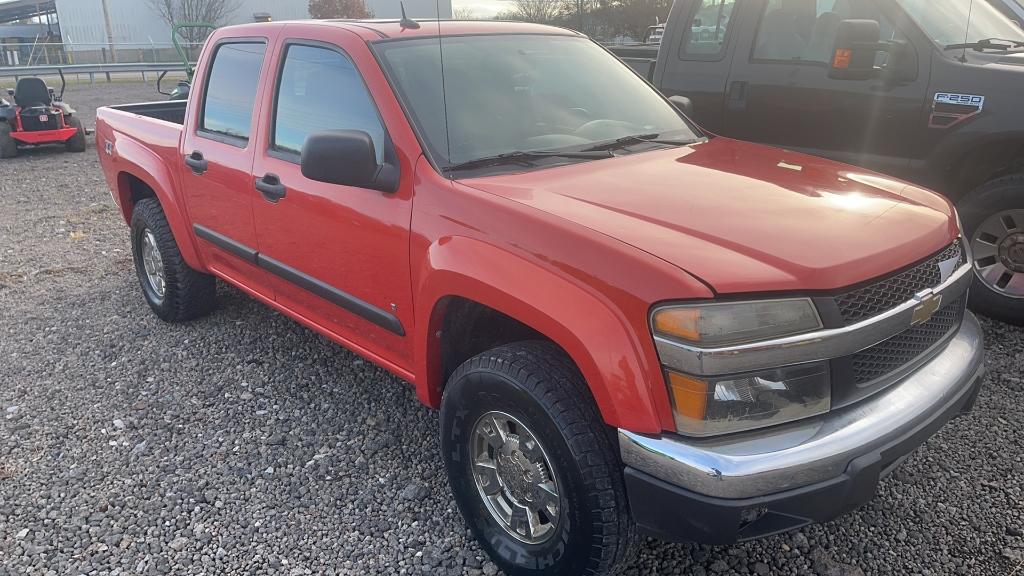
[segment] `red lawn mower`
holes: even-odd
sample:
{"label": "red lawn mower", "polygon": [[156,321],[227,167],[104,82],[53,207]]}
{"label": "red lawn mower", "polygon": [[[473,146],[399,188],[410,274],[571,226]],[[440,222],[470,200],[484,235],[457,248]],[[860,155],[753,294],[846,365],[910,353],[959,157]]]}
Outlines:
{"label": "red lawn mower", "polygon": [[84,152],[86,148],[86,130],[72,108],[62,101],[66,84],[63,73],[58,71],[62,82],[60,94],[55,96],[54,90],[48,87],[42,79],[35,77],[27,77],[19,79],[14,90],[7,89],[8,95],[13,97],[14,104],[0,98],[0,158],[11,158],[17,156],[19,146],[35,146],[52,143],[63,143],[69,152]]}

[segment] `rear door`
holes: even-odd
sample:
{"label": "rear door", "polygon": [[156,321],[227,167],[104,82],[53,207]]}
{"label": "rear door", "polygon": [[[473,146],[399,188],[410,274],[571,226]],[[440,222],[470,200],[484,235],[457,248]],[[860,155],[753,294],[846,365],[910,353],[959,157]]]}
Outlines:
{"label": "rear door", "polygon": [[[865,80],[835,80],[828,77],[828,67],[840,21],[847,19],[870,19],[880,22],[883,40],[907,41],[902,15],[887,13],[876,0],[756,0],[746,4],[751,16],[743,20],[742,41],[738,42],[726,92],[725,135],[786,147],[899,175],[906,172],[911,159],[921,157],[927,128],[921,121],[928,81],[928,52],[919,56],[912,41],[907,43],[915,78],[903,81]],[[886,66],[888,57],[881,53],[877,65]]]}
{"label": "rear door", "polygon": [[[255,223],[259,238],[260,263],[268,270],[277,302],[342,339],[352,347],[392,360],[405,370],[412,366],[412,348],[406,335],[413,327],[413,313],[409,261],[409,230],[412,200],[411,158],[400,159],[374,96],[391,99],[389,110],[399,110],[387,84],[364,40],[351,32],[329,27],[287,26],[282,36],[280,53],[273,64],[275,81],[267,86],[265,121],[252,174],[256,181],[276,183],[283,197],[258,195],[254,203]],[[314,181],[303,177],[299,161],[305,138],[314,132],[333,129],[362,130],[371,136],[376,148],[376,157],[404,168],[399,188],[393,193]],[[402,120],[392,117],[391,124],[400,124]]]}
{"label": "rear door", "polygon": [[257,267],[255,257],[257,244],[252,209],[254,192],[251,182],[251,170],[254,154],[254,138],[259,105],[258,92],[263,71],[267,68],[269,38],[232,38],[221,40],[212,47],[205,69],[200,71],[192,105],[200,106],[191,125],[187,126],[183,144],[182,188],[200,252],[209,267],[235,283],[267,297],[272,297],[264,272]]}
{"label": "rear door", "polygon": [[673,31],[668,42],[663,41],[659,54],[661,67],[656,72],[655,83],[666,96],[682,95],[690,98],[694,105],[694,119],[703,127],[712,132],[720,132],[723,128],[723,95],[725,91],[735,34],[731,33],[737,18],[739,9],[734,0],[679,0],[674,5],[666,28]]}

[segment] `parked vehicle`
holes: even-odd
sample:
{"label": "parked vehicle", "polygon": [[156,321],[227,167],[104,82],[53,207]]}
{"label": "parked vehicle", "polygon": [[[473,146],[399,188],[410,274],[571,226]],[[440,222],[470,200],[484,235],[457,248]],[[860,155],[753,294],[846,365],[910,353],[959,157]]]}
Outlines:
{"label": "parked vehicle", "polygon": [[191,22],[172,25],[172,42],[179,57],[182,61],[186,76],[184,80],[179,80],[171,91],[165,91],[162,87],[162,83],[169,71],[162,71],[157,78],[157,90],[160,94],[168,96],[170,100],[187,100],[195,70],[188,52],[181,42],[186,39],[183,34],[184,30],[196,29],[212,31],[218,27],[212,23]]}
{"label": "parked vehicle", "polygon": [[628,560],[638,533],[721,544],[772,534],[831,519],[870,500],[880,479],[949,420],[972,406],[983,372],[982,330],[964,305],[973,275],[952,204],[924,189],[828,160],[705,134],[609,53],[580,34],[545,26],[505,22],[329,21],[240,25],[215,31],[200,57],[190,100],[99,108],[97,144],[104,173],[129,228],[141,293],[157,316],[176,323],[214,310],[216,277],[411,382],[422,402],[440,410],[441,454],[458,506],[481,545],[507,574],[604,574]]}
{"label": "parked vehicle", "polygon": [[56,94],[42,79],[35,77],[24,77],[18,80],[15,88],[7,90],[8,96],[13,99],[13,103],[0,98],[0,158],[12,158],[18,156],[18,147],[35,146],[57,143],[63,144],[69,152],[84,152],[86,148],[86,130],[77,116],[74,109],[63,101],[66,84],[63,74],[59,71],[62,84],[60,93]]}
{"label": "parked vehicle", "polygon": [[[1024,324],[1024,121],[1018,97],[1024,90],[1024,30],[1007,16],[1021,10],[1015,0],[775,0],[752,2],[725,0],[677,0],[672,7],[661,51],[649,46],[615,51],[667,96],[682,96],[694,119],[704,128],[718,134],[775,145],[869,168],[939,191],[957,204],[971,243],[977,280],[971,294],[972,309],[1017,324]],[[709,16],[722,23],[713,35],[695,33],[695,23],[707,24]]]}

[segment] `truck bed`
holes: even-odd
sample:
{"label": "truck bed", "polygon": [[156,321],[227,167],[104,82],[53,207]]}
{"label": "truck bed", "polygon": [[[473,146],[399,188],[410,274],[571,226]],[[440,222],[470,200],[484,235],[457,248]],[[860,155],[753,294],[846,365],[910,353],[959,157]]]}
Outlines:
{"label": "truck bed", "polygon": [[172,123],[182,125],[184,122],[187,101],[183,100],[177,100],[175,101],[161,101],[111,106],[108,108],[120,111],[161,120]]}
{"label": "truck bed", "polygon": [[653,80],[653,74],[658,55],[659,49],[659,45],[619,45],[617,46],[605,46],[608,50],[617,56],[625,63],[646,79]]}

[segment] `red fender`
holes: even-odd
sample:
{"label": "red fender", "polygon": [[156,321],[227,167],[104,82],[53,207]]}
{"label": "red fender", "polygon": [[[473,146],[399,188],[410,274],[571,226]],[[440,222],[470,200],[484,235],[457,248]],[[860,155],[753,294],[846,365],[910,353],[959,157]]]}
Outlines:
{"label": "red fender", "polygon": [[[145,146],[130,138],[122,137],[116,139],[113,145],[114,165],[117,172],[116,188],[118,197],[116,200],[121,209],[126,222],[130,223],[132,211],[131,191],[129,175],[139,179],[153,190],[161,205],[181,254],[190,267],[199,270],[206,269],[198,255],[188,219],[177,197],[173,192],[178,186],[171,170],[160,156]],[[175,141],[174,150],[178,147]]]}
{"label": "red fender", "polygon": [[454,237],[432,244],[427,251],[426,271],[417,293],[417,317],[430,320],[418,323],[415,364],[417,396],[428,406],[439,407],[442,391],[439,338],[446,297],[459,296],[490,307],[518,320],[550,338],[567,352],[585,377],[606,423],[638,432],[660,432],[662,428],[651,392],[652,376],[661,381],[659,368],[650,365],[636,336],[637,331],[619,311],[602,295],[520,257],[480,241],[465,237]]}

